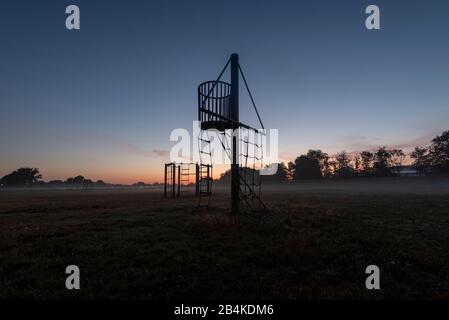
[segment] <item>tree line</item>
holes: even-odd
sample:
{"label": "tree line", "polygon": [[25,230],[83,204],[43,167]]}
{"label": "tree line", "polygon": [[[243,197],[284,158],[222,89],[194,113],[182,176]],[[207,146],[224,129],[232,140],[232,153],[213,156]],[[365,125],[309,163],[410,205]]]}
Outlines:
{"label": "tree line", "polygon": [[98,180],[94,182],[93,180],[83,177],[85,176],[79,175],[74,177],[70,177],[65,180],[54,180],[47,182],[42,181],[42,176],[38,168],[20,168],[5,176],[0,179],[0,186],[5,187],[19,187],[35,185],[46,185],[50,186],[69,185],[78,185],[82,186],[99,185],[107,185],[103,180]]}
{"label": "tree line", "polygon": [[350,154],[345,151],[339,152],[332,156],[320,150],[310,150],[304,155],[297,157],[294,161],[287,164],[280,164],[279,168],[281,172],[278,176],[287,180],[317,179],[326,178],[379,177],[393,176],[399,174],[407,155],[411,158],[411,166],[415,169],[418,174],[443,173],[449,173],[449,131],[446,131],[432,139],[430,145],[425,147],[418,146],[411,152],[407,154],[401,149],[389,149],[383,146],[373,151],[368,150]]}
{"label": "tree line", "polygon": [[[407,154],[401,149],[389,149],[384,146],[380,147],[376,150],[367,150],[354,153],[350,153],[343,151],[330,155],[320,150],[310,150],[305,154],[301,155],[291,162],[287,164],[283,163],[278,163],[278,170],[276,174],[272,176],[263,176],[263,181],[270,182],[308,180],[314,179],[333,178],[376,177],[385,177],[399,175],[405,161],[408,155],[411,161],[411,166],[415,169],[417,174],[428,174],[449,173],[449,131],[445,131],[440,135],[431,140],[430,145],[425,147],[418,146],[411,152]],[[220,181],[225,182],[230,181],[230,170],[221,175]],[[253,170],[248,167],[243,170]]]}
{"label": "tree line", "polygon": [[[287,164],[279,162],[277,174],[271,176],[264,176],[263,180],[269,182],[290,181],[329,178],[378,177],[384,177],[397,175],[407,155],[402,149],[389,149],[384,146],[372,151],[363,151],[351,154],[345,151],[339,152],[331,156],[321,150],[310,150],[305,154],[298,157],[293,161]],[[408,155],[412,161],[412,166],[418,174],[430,174],[449,173],[449,129],[432,139],[430,145],[425,147],[417,146]],[[95,182],[80,175],[62,180],[55,180],[48,182],[41,181],[42,176],[37,168],[20,168],[0,179],[0,187],[17,187],[44,184],[52,186],[63,185],[103,186],[108,184],[101,180]],[[230,181],[230,171],[226,171],[219,180],[223,182]],[[245,168],[245,174],[251,175],[252,168]],[[141,182],[133,185],[137,186],[146,184]]]}
{"label": "tree line", "polygon": [[[124,185],[108,183],[102,180],[94,180],[87,178],[82,175],[79,175],[62,180],[53,180],[46,182],[42,180],[42,176],[38,168],[31,168],[28,167],[24,168],[20,168],[1,178],[0,181],[0,187],[23,187],[32,186],[53,187],[57,188],[61,187],[80,188],[85,189],[101,187],[120,187]],[[131,185],[133,187],[158,187],[160,183],[147,184],[143,182],[137,182]]]}

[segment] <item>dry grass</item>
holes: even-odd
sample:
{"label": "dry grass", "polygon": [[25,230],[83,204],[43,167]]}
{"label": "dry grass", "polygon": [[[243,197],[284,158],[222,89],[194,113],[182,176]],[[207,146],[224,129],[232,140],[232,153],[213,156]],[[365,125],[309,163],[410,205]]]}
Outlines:
{"label": "dry grass", "polygon": [[[395,298],[449,298],[449,236],[447,230],[449,223],[449,199],[448,194],[363,192],[359,187],[351,191],[344,187],[332,193],[323,185],[326,192],[316,188],[290,187],[286,190],[270,189],[264,197],[278,217],[264,224],[243,216],[237,222],[226,214],[228,194],[221,192],[216,195],[210,211],[198,210],[194,197],[168,201],[155,191],[56,191],[0,192],[0,298],[77,298],[198,299],[266,298],[287,299],[310,298],[390,299]],[[381,290],[376,292],[365,290],[365,267],[374,263],[381,268]],[[76,263],[81,269],[81,291],[65,290],[65,266]]]}

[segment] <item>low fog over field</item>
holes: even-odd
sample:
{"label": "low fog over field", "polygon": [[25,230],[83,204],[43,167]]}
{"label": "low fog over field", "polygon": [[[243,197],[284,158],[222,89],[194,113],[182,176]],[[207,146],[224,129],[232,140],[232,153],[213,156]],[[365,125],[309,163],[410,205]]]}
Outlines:
{"label": "low fog over field", "polygon": [[[387,178],[295,183],[264,186],[263,198],[274,218],[262,221],[242,214],[235,220],[229,215],[230,193],[220,186],[212,197],[209,209],[197,207],[199,199],[192,195],[174,199],[162,197],[162,190],[139,189],[89,190],[44,190],[0,191],[0,247],[1,275],[0,298],[73,298],[73,293],[63,287],[64,271],[67,265],[75,264],[81,268],[83,289],[75,297],[90,299],[100,298],[173,299],[245,299],[362,298],[367,299],[398,298],[449,298],[449,244],[447,234],[449,218],[448,178]],[[378,265],[382,273],[381,290],[365,290],[365,267],[372,264]]]}

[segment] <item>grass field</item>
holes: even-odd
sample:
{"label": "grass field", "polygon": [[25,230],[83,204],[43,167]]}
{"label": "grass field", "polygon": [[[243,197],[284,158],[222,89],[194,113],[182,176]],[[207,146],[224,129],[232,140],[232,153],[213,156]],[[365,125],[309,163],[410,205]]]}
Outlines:
{"label": "grass field", "polygon": [[[368,182],[346,182],[294,185],[284,188],[268,187],[264,195],[267,204],[277,212],[277,218],[263,223],[248,217],[240,217],[237,222],[227,216],[228,194],[218,190],[208,211],[196,209],[197,200],[192,197],[174,200],[162,198],[160,191],[143,190],[51,191],[0,191],[0,298],[127,299],[221,299],[246,298],[300,299],[304,298],[395,299],[404,298],[449,299],[449,184],[447,180],[397,179]],[[371,264],[379,265],[381,272],[381,291],[365,290],[365,267]],[[71,264],[79,265],[81,272],[81,290],[65,290],[65,267]]]}

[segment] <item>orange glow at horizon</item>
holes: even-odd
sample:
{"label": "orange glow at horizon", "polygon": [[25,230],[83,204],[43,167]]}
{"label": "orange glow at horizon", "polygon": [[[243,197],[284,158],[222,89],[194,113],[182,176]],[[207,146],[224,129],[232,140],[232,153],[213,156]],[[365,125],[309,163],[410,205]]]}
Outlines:
{"label": "orange glow at horizon", "polygon": [[[145,171],[140,168],[130,168],[118,171],[109,169],[97,170],[89,169],[91,170],[66,170],[59,172],[46,173],[45,167],[40,169],[44,181],[61,180],[65,180],[70,177],[81,175],[88,179],[95,181],[102,180],[107,183],[118,184],[123,184],[127,185],[139,182],[144,182],[148,184],[157,183],[164,183],[164,163],[158,166],[148,166]],[[218,179],[226,170],[230,169],[230,165],[215,165],[213,169],[213,178]]]}

